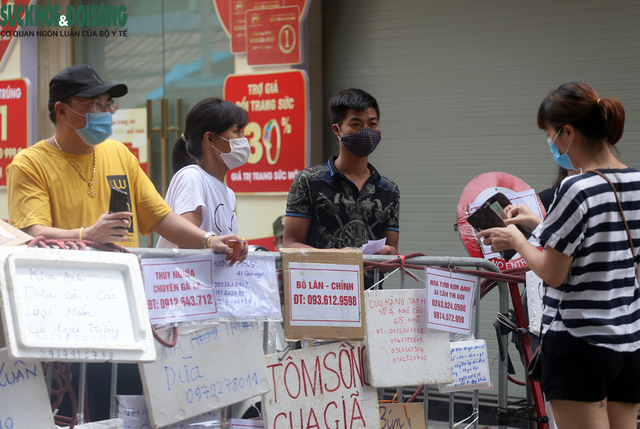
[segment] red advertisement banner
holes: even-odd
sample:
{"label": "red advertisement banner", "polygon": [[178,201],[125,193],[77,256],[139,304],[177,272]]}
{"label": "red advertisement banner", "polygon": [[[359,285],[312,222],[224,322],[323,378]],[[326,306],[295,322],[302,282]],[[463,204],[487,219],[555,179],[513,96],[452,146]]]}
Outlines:
{"label": "red advertisement banner", "polygon": [[284,64],[299,64],[301,59],[300,36],[299,11],[298,6],[291,6],[260,10],[251,10],[247,12],[247,35],[246,39],[247,49],[247,62],[249,66]]}
{"label": "red advertisement banner", "polygon": [[277,73],[250,75],[229,75],[225,81],[224,88],[224,98],[247,110],[250,122],[243,131],[250,143],[252,150],[247,164],[228,172],[226,178],[228,186],[237,193],[288,192],[291,184],[297,173],[307,166],[308,124],[308,77],[301,69]]}
{"label": "red advertisement banner", "polygon": [[212,0],[218,17],[223,28],[231,39],[231,53],[242,53],[246,52],[246,22],[245,11],[253,9],[260,9],[287,6],[299,6],[299,20],[303,20],[306,15],[311,0]]}
{"label": "red advertisement banner", "polygon": [[11,162],[14,156],[23,149],[27,148],[28,142],[28,82],[24,79],[16,79],[14,80],[6,80],[0,81],[0,186],[6,186],[6,168]]}

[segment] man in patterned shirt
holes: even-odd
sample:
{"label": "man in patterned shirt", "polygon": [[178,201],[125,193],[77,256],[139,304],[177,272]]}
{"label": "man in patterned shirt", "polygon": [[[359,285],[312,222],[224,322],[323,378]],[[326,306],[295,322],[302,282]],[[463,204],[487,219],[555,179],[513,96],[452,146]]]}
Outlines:
{"label": "man in patterned shirt", "polygon": [[284,234],[284,247],[329,249],[358,248],[370,240],[386,239],[386,244],[378,254],[392,255],[397,253],[399,237],[399,188],[394,182],[379,174],[373,165],[368,163],[368,157],[375,149],[381,139],[379,124],[380,112],[376,99],[361,89],[350,88],[339,92],[328,102],[333,125],[332,129],[340,141],[340,152],[338,157],[333,156],[325,163],[308,168],[300,172],[293,181],[288,196]]}

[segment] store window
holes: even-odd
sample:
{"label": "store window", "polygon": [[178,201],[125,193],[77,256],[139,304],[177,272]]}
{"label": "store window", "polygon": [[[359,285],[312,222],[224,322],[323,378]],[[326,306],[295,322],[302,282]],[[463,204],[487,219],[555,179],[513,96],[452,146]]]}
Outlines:
{"label": "store window", "polygon": [[[129,90],[125,97],[118,99],[119,110],[147,108],[147,100],[151,100],[151,109],[144,112],[151,117],[151,152],[146,151],[146,134],[142,143],[129,143],[123,138],[117,138],[131,147],[146,172],[150,165],[151,178],[158,191],[163,194],[173,174],[170,159],[174,141],[179,137],[179,129],[184,127],[184,118],[193,105],[204,98],[215,96],[222,97],[224,80],[234,69],[234,57],[230,50],[230,41],[219,21],[212,0],[73,0],[76,8],[82,4],[86,8],[93,5],[126,6],[127,20],[125,27],[93,27],[96,32],[107,29],[111,30],[109,37],[89,35],[74,40],[74,64],[91,64],[107,83],[112,82],[125,83]],[[166,160],[162,160],[161,99],[167,99],[167,117]],[[154,245],[146,239],[140,243]],[[127,29],[126,37],[119,32]],[[182,110],[178,108],[181,100]]]}

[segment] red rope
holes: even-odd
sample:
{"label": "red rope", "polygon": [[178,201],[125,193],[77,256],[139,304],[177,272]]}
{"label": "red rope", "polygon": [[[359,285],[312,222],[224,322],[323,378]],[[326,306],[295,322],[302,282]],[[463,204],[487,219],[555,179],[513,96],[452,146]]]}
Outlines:
{"label": "red rope", "polygon": [[178,329],[177,327],[173,327],[173,335],[172,342],[170,343],[162,339],[159,335],[155,329],[156,328],[152,325],[151,324],[152,332],[154,337],[159,343],[165,347],[170,348],[172,348],[176,346],[178,335]]}
{"label": "red rope", "polygon": [[132,253],[125,248],[115,243],[101,243],[87,240],[71,239],[48,239],[43,236],[37,236],[28,243],[28,247],[33,247],[37,246],[42,248],[46,248],[54,246],[57,246],[62,249],[67,249],[68,246],[72,250],[88,250],[87,247],[91,247],[103,251],[112,251],[120,253]]}
{"label": "red rope", "polygon": [[[491,290],[496,286],[499,281],[510,283],[525,283],[526,280],[525,273],[531,269],[526,264],[525,266],[508,269],[502,272],[495,272],[480,270],[450,269],[453,272],[471,275],[485,279],[481,283],[481,299]],[[383,262],[363,261],[364,271],[369,271],[378,268],[385,273],[397,268],[424,269],[424,265],[406,263],[406,259],[422,256],[428,256],[423,253],[416,252],[405,255],[397,255],[397,257]]]}
{"label": "red rope", "polygon": [[413,402],[417,397],[424,389],[424,385],[421,385],[416,391],[407,401],[409,403]]}
{"label": "red rope", "polygon": [[509,375],[508,376],[508,380],[517,385],[521,386],[525,386],[526,384],[526,383],[515,379]]}

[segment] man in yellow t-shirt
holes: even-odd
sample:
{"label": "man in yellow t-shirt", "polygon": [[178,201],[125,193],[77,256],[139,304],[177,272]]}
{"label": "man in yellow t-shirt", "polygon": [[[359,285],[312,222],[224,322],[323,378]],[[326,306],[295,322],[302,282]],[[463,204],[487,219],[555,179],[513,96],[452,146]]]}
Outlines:
{"label": "man in yellow t-shirt", "polygon": [[[146,235],[154,231],[183,248],[196,248],[209,247],[218,252],[231,252],[227,244],[231,238],[244,244],[241,260],[245,259],[248,246],[239,235],[218,236],[202,230],[170,209],[139,166],[138,161],[122,143],[108,139],[112,132],[112,115],[118,108],[113,98],[124,96],[128,90],[125,84],[106,84],[89,65],[76,65],[63,70],[51,80],[48,108],[56,130],[54,135],[18,153],[7,170],[7,182],[9,202],[9,220],[12,225],[33,236],[44,236],[48,238],[79,238],[103,243],[115,242],[132,247],[139,246],[138,233]],[[111,187],[127,191],[129,211],[115,213],[108,213]]]}

